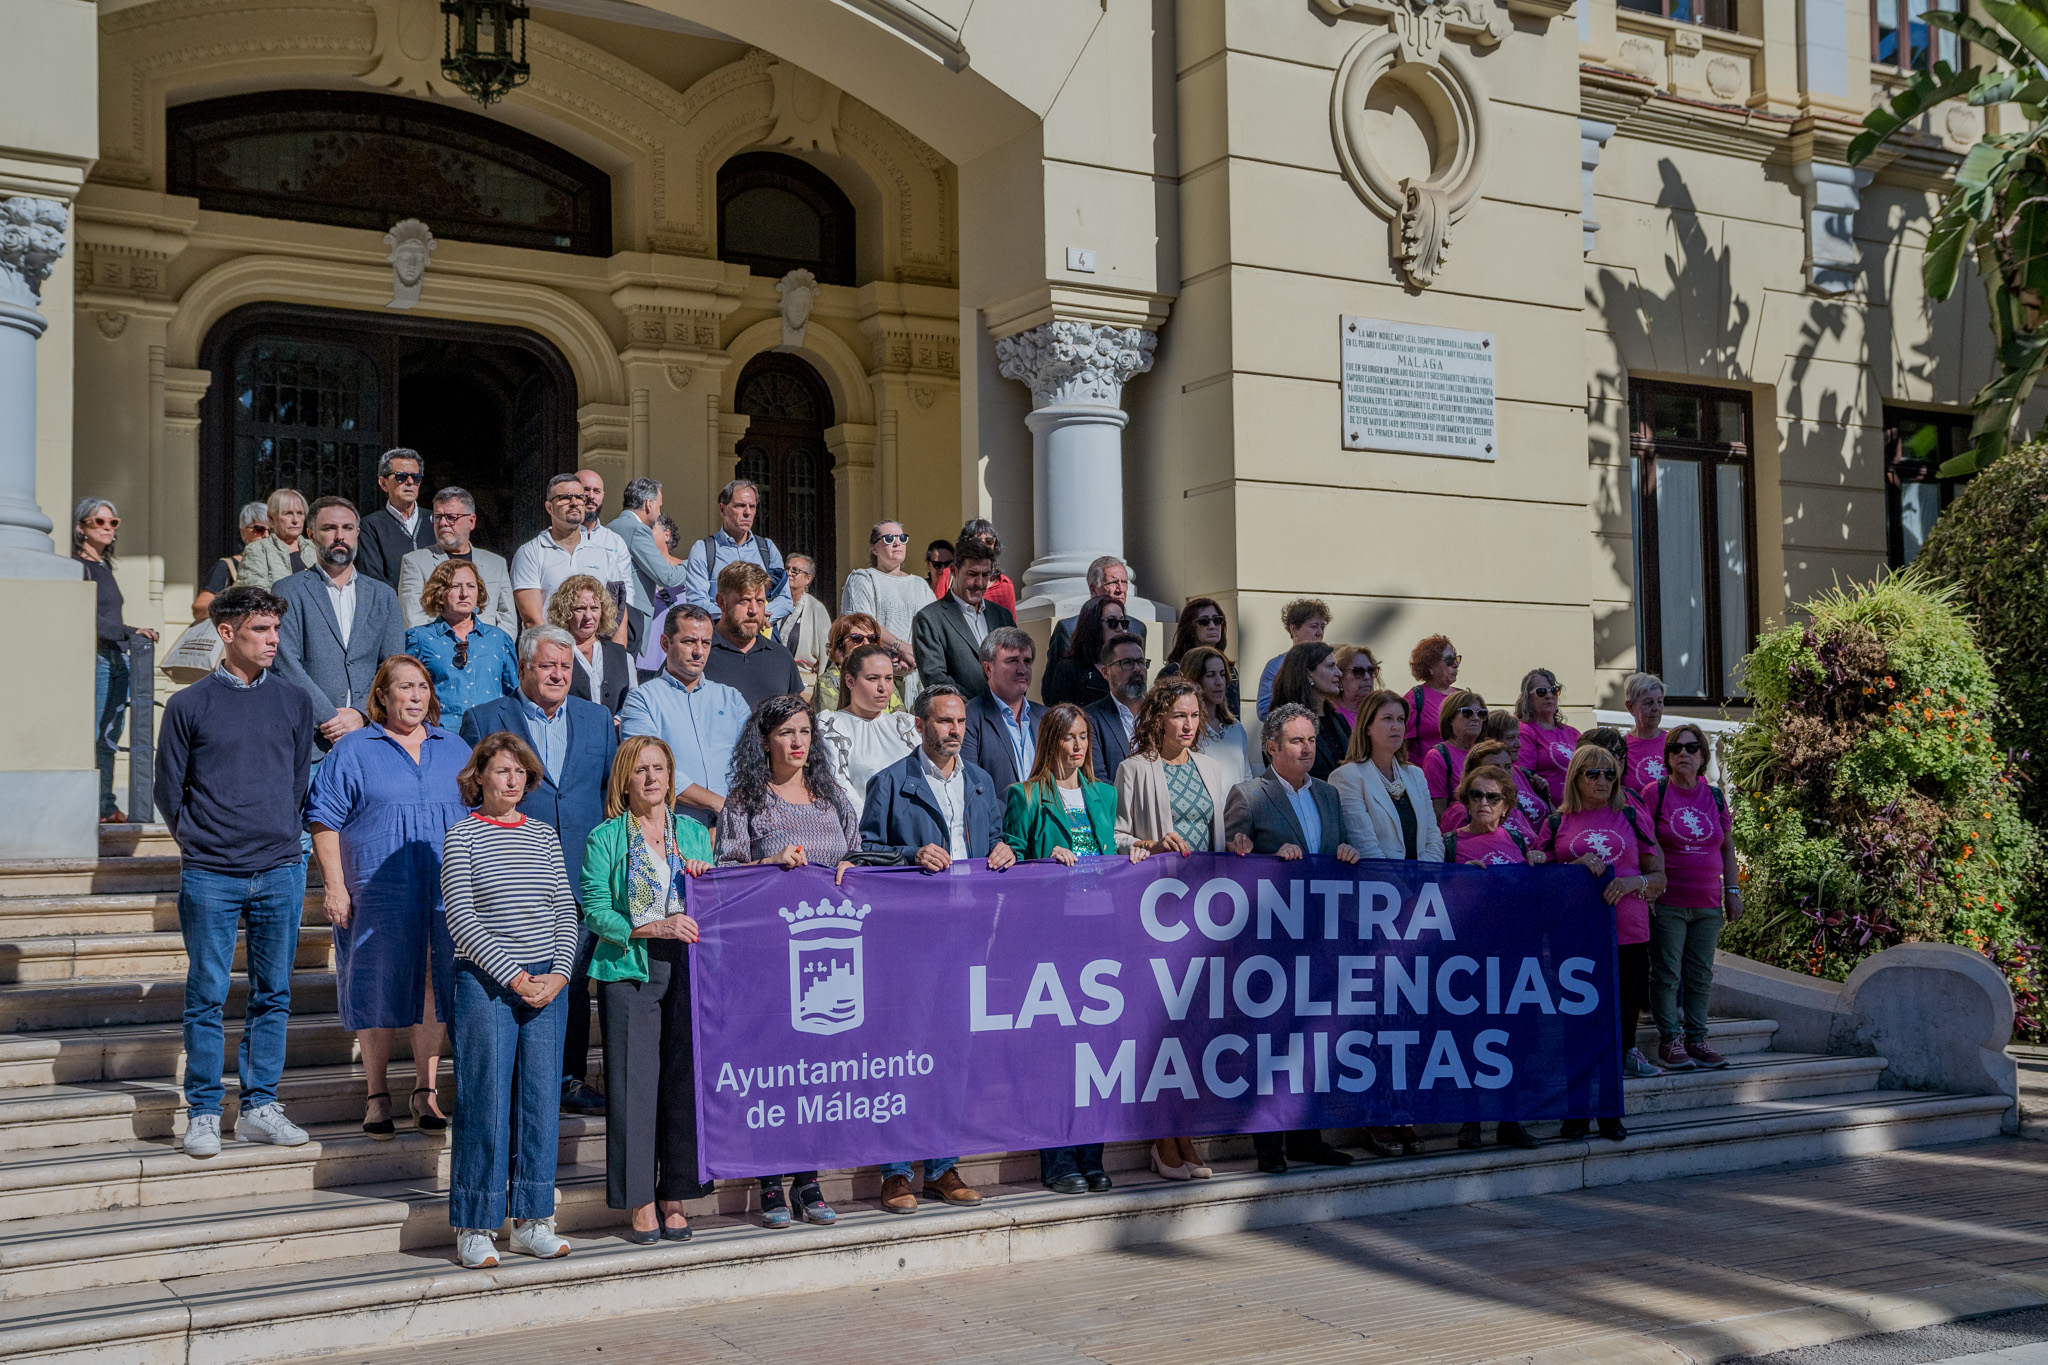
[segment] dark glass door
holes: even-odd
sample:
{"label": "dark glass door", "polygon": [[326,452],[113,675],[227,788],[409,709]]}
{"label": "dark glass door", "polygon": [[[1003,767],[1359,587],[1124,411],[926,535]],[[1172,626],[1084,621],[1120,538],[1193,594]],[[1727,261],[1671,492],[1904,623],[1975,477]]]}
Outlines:
{"label": "dark glass door", "polygon": [[819,598],[830,603],[837,583],[835,499],[831,458],[823,434],[833,422],[830,393],[812,367],[792,356],[773,352],[756,357],[743,372],[737,388],[736,409],[752,419],[738,446],[738,476],[754,481],[761,489],[757,531],[771,538],[784,555],[801,552],[816,560]]}

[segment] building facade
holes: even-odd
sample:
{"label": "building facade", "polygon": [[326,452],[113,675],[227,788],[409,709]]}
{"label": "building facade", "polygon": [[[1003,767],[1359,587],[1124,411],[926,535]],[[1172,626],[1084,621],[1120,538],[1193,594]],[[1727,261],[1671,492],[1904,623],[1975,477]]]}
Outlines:
{"label": "building facade", "polygon": [[[738,472],[763,481],[765,527],[785,549],[816,553],[832,586],[865,561],[868,525],[897,518],[919,547],[978,515],[996,521],[1031,625],[1073,609],[1090,558],[1120,551],[1161,616],[1195,594],[1221,599],[1248,667],[1280,649],[1279,607],[1302,594],[1332,603],[1331,639],[1370,643],[1398,681],[1414,640],[1440,630],[1458,642],[1468,684],[1505,703],[1528,667],[1552,667],[1581,720],[1639,666],[1664,674],[1676,709],[1740,710],[1739,660],[1754,636],[1815,590],[1907,560],[1948,491],[1929,476],[1993,364],[1975,284],[1934,308],[1919,290],[1919,255],[1934,202],[1986,113],[1948,106],[1871,168],[1844,164],[1860,116],[1939,46],[1901,0],[534,0],[523,34],[532,78],[486,108],[450,84],[436,0],[17,0],[0,20],[0,191],[58,206],[65,254],[40,289],[34,376],[35,422],[0,458],[59,524],[76,496],[106,496],[122,509],[120,576],[134,623],[181,629],[207,568],[234,547],[234,509],[282,484],[374,503],[375,454],[398,443],[424,451],[429,489],[457,482],[479,497],[479,542],[503,550],[538,530],[546,475],[594,466],[611,489],[651,474],[687,539],[715,528],[715,490]],[[1340,329],[1349,318],[1485,335],[1494,392],[1485,451],[1408,454],[1347,437]],[[90,775],[89,723],[0,763],[0,807],[55,789],[15,781],[37,764]],[[86,639],[57,659],[76,682]]]}

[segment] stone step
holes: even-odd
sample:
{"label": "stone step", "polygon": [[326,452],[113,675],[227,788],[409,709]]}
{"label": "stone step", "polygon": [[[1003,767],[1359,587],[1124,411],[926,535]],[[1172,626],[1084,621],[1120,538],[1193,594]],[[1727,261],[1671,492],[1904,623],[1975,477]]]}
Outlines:
{"label": "stone step", "polygon": [[40,859],[0,860],[0,897],[177,891],[180,858],[161,854],[89,859]]}
{"label": "stone step", "polygon": [[99,853],[101,858],[134,857],[177,857],[180,852],[166,825],[159,823],[132,823],[104,824],[99,827]]}
{"label": "stone step", "polygon": [[[0,897],[0,943],[19,937],[147,932],[179,932],[177,891],[34,896]],[[316,888],[308,888],[302,922],[312,926],[325,926],[321,892]]]}
{"label": "stone step", "polygon": [[[1708,1026],[1708,1043],[1726,1056],[1770,1050],[1778,1028],[1776,1021],[1765,1019],[1712,1018]],[[1659,1039],[1657,1028],[1647,1025],[1638,1029],[1637,1046],[1654,1062]]]}
{"label": "stone step", "polygon": [[[182,1028],[176,1021],[0,1035],[0,1098],[21,1087],[181,1077],[183,1069]],[[288,1073],[298,1068],[343,1065],[356,1059],[354,1037],[331,1011],[294,1014],[287,1024],[286,1060]],[[230,1011],[224,1027],[227,1053],[238,1048],[243,1022]],[[410,1057],[410,1038],[402,1032],[394,1038],[394,1056]],[[326,1003],[334,1003],[330,989]]]}
{"label": "stone step", "polygon": [[[181,991],[188,964],[183,936],[175,932],[65,934],[0,940],[0,984],[136,978],[175,978]],[[329,926],[302,924],[295,966],[297,971],[325,971],[332,968],[334,955],[333,935]],[[247,941],[238,939],[233,970],[242,973]]]}
{"label": "stone step", "polygon": [[1656,1114],[1786,1098],[1797,1098],[1875,1090],[1887,1063],[1879,1057],[1842,1057],[1773,1052],[1729,1054],[1729,1066],[1718,1070],[1668,1071],[1658,1077],[1627,1080],[1625,1112],[1630,1116]]}
{"label": "stone step", "polygon": [[[176,1021],[182,1018],[184,985],[182,976],[121,979],[0,983],[0,1032],[17,1033],[45,1030],[73,1030]],[[332,1013],[336,1008],[334,974],[330,971],[297,971],[292,979],[293,1010],[306,1013]],[[238,972],[231,985],[225,1012],[230,1019],[240,1018],[246,1007],[246,980]]]}
{"label": "stone step", "polygon": [[[1241,1231],[1982,1138],[1998,1131],[2004,1098],[1873,1092],[1646,1117],[1624,1143],[1552,1141],[1531,1153],[1492,1148],[1263,1176],[1227,1160],[1213,1181],[1173,1183],[1130,1172],[1106,1195],[1062,1198],[1030,1185],[988,1187],[989,1201],[975,1210],[929,1205],[908,1219],[849,1202],[837,1227],[768,1232],[731,1213],[695,1215],[695,1241],[636,1248],[615,1235],[570,1234],[575,1255],[545,1264],[507,1255],[497,1271],[459,1272],[441,1255],[405,1249],[408,1228],[432,1220],[436,1194],[392,1186],[270,1205],[265,1190],[242,1190],[234,1219],[158,1223],[144,1208],[0,1248],[0,1270],[22,1285],[71,1283],[72,1289],[0,1302],[0,1359],[262,1361],[453,1339],[477,1331],[563,1324],[616,1314],[624,1305],[680,1307],[726,1298],[796,1292]],[[386,1250],[355,1256],[302,1255],[289,1226],[295,1218],[300,1239],[332,1238],[327,1248],[385,1237]],[[136,1275],[167,1260],[178,1276],[77,1288],[96,1277]],[[564,1171],[563,1203],[583,1203],[596,1173]],[[101,1229],[107,1256],[66,1261],[91,1228]],[[245,1259],[276,1249],[249,1268],[213,1270],[198,1258]]]}

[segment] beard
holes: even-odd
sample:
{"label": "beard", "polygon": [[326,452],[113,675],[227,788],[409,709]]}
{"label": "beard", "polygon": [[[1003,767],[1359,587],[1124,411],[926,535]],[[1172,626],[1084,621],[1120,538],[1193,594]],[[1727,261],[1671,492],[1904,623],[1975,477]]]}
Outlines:
{"label": "beard", "polygon": [[355,556],[355,548],[343,542],[337,541],[320,552],[320,558],[323,564],[332,567],[345,567],[352,563]]}
{"label": "beard", "polygon": [[1131,681],[1123,684],[1115,689],[1115,695],[1121,700],[1128,703],[1135,703],[1142,700],[1146,695],[1148,688],[1146,683],[1142,681]]}

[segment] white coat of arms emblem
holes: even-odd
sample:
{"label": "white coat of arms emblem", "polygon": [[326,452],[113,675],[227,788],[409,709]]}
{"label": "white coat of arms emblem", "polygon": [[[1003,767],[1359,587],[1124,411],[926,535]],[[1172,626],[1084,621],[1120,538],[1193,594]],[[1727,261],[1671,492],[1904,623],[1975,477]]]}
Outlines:
{"label": "white coat of arms emblem", "polygon": [[798,908],[779,910],[789,929],[791,1025],[796,1031],[819,1035],[834,1035],[857,1029],[864,1021],[862,927],[872,907],[822,901],[815,906],[800,902]]}

